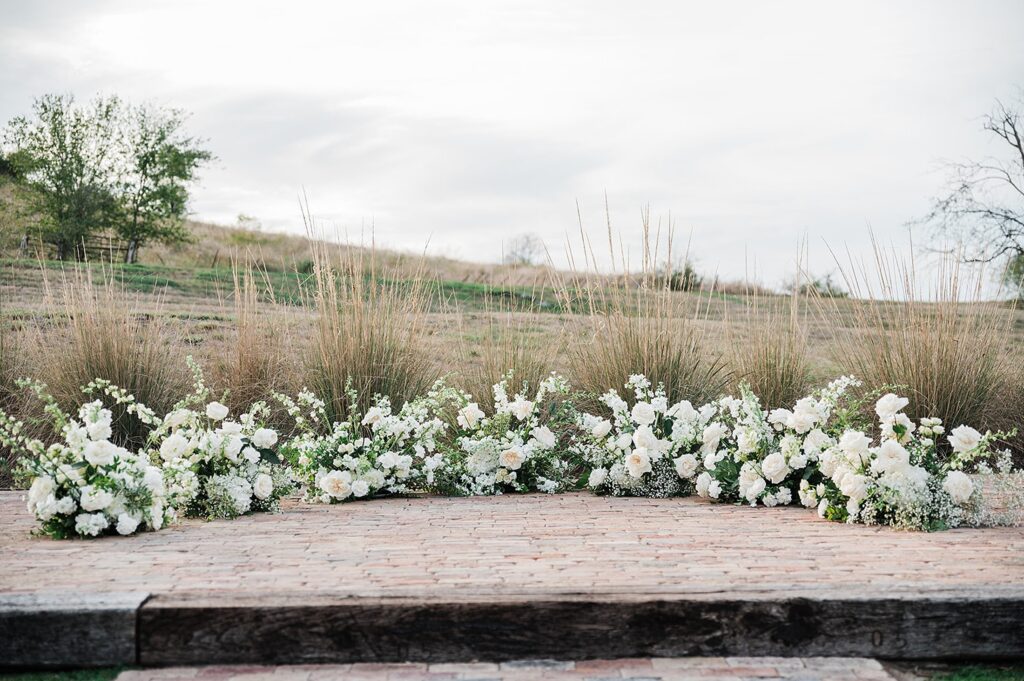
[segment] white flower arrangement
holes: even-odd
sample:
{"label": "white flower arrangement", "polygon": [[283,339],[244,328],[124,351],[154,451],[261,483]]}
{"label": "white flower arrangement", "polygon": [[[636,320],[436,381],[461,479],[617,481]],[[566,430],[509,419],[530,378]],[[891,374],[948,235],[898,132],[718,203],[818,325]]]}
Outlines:
{"label": "white flower arrangement", "polygon": [[203,383],[201,373],[194,364],[195,392],[180,402],[150,435],[151,456],[163,464],[168,487],[178,506],[190,517],[231,518],[253,512],[275,511],[279,508],[280,499],[293,491],[294,486],[290,473],[277,453],[278,432],[262,425],[270,413],[267,405],[259,401],[235,421],[228,418],[230,409],[219,402],[210,400],[210,392]]}
{"label": "white flower arrangement", "polygon": [[[991,472],[988,462],[994,462],[1003,473],[1013,469],[1009,452],[995,451],[994,443],[1010,434],[988,432],[983,434],[968,426],[960,425],[947,435],[940,418],[923,418],[916,424],[901,411],[910,403],[906,398],[890,393],[880,397],[875,406],[880,436],[876,443],[863,431],[850,429],[844,432],[836,444],[823,451],[819,468],[824,480],[813,488],[802,490],[801,499],[805,506],[816,506],[820,515],[831,520],[889,525],[906,529],[935,530],[978,524],[985,518],[980,491],[963,469],[972,466],[982,473]],[[940,447],[945,438],[948,452]]]}
{"label": "white flower arrangement", "polygon": [[541,381],[535,393],[527,395],[528,386],[510,398],[508,392],[514,376],[510,371],[493,388],[494,414],[486,415],[469,394],[459,391],[448,390],[447,401],[454,402],[456,411],[452,434],[442,448],[442,464],[431,488],[442,493],[454,495],[490,495],[508,492],[536,492],[554,493],[564,491],[570,483],[570,464],[560,453],[558,429],[561,411],[557,397],[568,393],[569,387],[564,378],[554,374]]}
{"label": "white flower arrangement", "polygon": [[764,411],[758,398],[747,386],[741,386],[740,399],[728,397],[718,400],[721,428],[728,433],[719,440],[713,451],[704,451],[703,472],[698,476],[697,491],[700,496],[721,500],[773,506],[791,504],[810,485],[818,483],[817,462],[822,451],[835,443],[834,431],[838,423],[846,423],[848,408],[841,408],[851,389],[860,386],[859,381],[850,377],[841,377],[816,393],[798,400],[792,409],[778,409],[768,412]]}
{"label": "white flower arrangement", "polygon": [[584,459],[586,484],[595,492],[616,495],[663,497],[689,494],[693,489],[700,466],[700,450],[704,443],[704,435],[717,410],[713,404],[696,409],[686,400],[669,406],[663,385],[653,389],[651,383],[644,375],[632,375],[625,388],[633,392],[633,407],[612,388],[599,399],[610,410],[611,419],[588,413],[580,414],[577,419],[578,430],[574,439],[574,451]]}
{"label": "white flower arrangement", "polygon": [[[400,495],[420,490],[433,482],[434,472],[441,462],[441,456],[436,453],[438,436],[444,431],[444,423],[434,414],[443,386],[437,385],[428,395],[408,402],[396,413],[387,397],[377,396],[364,414],[353,406],[346,421],[331,423],[323,402],[307,390],[301,391],[295,400],[283,395],[277,396],[296,423],[296,433],[283,447],[294,468],[297,479],[306,485],[306,501],[333,503],[391,495]],[[358,405],[358,397],[350,382],[346,389],[350,404]]]}
{"label": "white flower arrangement", "polygon": [[[151,464],[145,454],[132,451],[112,443],[112,412],[98,400],[82,405],[75,418],[63,412],[46,392],[44,384],[22,382],[32,388],[45,404],[46,411],[62,440],[47,447],[39,440],[23,436],[23,424],[0,412],[0,442],[22,456],[23,465],[33,477],[27,496],[28,509],[40,523],[42,533],[55,538],[83,537],[88,538],[111,534],[129,535],[145,530],[158,530],[175,519],[176,513],[168,499],[161,469]],[[146,419],[155,418],[132,398],[106,382],[104,386],[122,397],[116,402],[141,412]]]}

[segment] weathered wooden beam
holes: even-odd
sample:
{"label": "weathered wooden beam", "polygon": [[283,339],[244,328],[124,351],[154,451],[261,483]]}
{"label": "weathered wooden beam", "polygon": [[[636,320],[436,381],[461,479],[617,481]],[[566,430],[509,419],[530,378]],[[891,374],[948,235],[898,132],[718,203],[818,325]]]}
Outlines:
{"label": "weathered wooden beam", "polygon": [[529,658],[579,659],[657,656],[858,656],[898,659],[1003,659],[1024,657],[1024,598],[975,595],[903,598],[830,598],[675,596],[531,596],[426,600],[402,598],[372,599],[303,594],[267,594],[249,598],[187,595],[157,595],[141,608],[139,620],[139,656],[143,665],[246,663],[277,664],[292,663],[502,660]]}
{"label": "weathered wooden beam", "polygon": [[21,594],[0,594],[0,668],[95,667],[135,664],[137,660],[136,629],[138,610],[149,595],[144,593],[92,593],[38,592]]}

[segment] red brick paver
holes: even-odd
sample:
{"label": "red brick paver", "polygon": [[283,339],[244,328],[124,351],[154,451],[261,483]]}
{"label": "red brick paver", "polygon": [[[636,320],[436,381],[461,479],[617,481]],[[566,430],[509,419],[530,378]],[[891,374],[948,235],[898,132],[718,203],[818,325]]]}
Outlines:
{"label": "red brick paver", "polygon": [[537,679],[557,681],[604,681],[614,679],[677,681],[739,681],[749,679],[766,679],[797,681],[894,681],[893,677],[876,661],[867,659],[837,658],[684,658],[676,659],[596,660],[582,662],[532,661],[506,663],[426,664],[372,664],[269,667],[199,667],[125,671],[118,676],[117,681],[322,681],[332,680],[355,681],[427,681],[460,680],[527,681]]}
{"label": "red brick paver", "polygon": [[886,595],[976,591],[994,595],[1024,592],[1024,528],[968,529],[929,534],[829,523],[799,508],[756,509],[707,503],[697,499],[654,500],[598,497],[586,494],[376,500],[336,506],[309,505],[290,499],[280,514],[259,514],[228,521],[187,521],[161,532],[88,541],[56,541],[31,535],[34,524],[17,492],[0,492],[0,592],[51,590],[172,592],[205,590],[331,592],[335,594],[438,596],[457,591],[461,594],[628,593],[747,594],[765,592],[852,597],[882,593]]}

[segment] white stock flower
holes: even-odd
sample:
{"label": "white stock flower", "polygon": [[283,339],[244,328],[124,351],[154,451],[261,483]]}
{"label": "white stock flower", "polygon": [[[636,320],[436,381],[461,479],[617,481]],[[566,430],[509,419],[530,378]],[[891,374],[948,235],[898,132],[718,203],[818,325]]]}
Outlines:
{"label": "white stock flower", "polygon": [[680,478],[688,479],[692,479],[698,467],[698,461],[692,454],[686,453],[675,459],[675,469]]}
{"label": "white stock flower", "polygon": [[948,440],[954,452],[961,453],[967,452],[977,448],[981,441],[982,436],[980,432],[966,425],[961,425],[952,430],[948,436]]}
{"label": "white stock flower", "polygon": [[457,417],[457,422],[459,426],[465,429],[472,429],[476,427],[480,420],[484,418],[485,414],[479,407],[477,403],[471,402],[458,410]]}
{"label": "white stock flower", "polygon": [[109,419],[89,424],[86,426],[90,439],[94,441],[101,441],[109,439],[112,435],[112,431]]}
{"label": "white stock flower", "polygon": [[709,496],[708,491],[711,483],[713,479],[707,471],[705,471],[698,475],[695,481],[695,488],[698,496],[707,498]]}
{"label": "white stock flower", "polygon": [[251,441],[258,449],[267,449],[274,446],[278,440],[278,435],[275,430],[268,428],[260,428],[251,436]]}
{"label": "white stock flower", "polygon": [[358,498],[364,497],[370,492],[370,486],[366,480],[356,480],[351,486],[352,494]]}
{"label": "white stock flower", "polygon": [[880,420],[889,420],[895,417],[897,413],[909,405],[909,399],[890,393],[884,395],[876,402],[875,411]]}
{"label": "white stock flower", "polygon": [[961,471],[951,471],[947,474],[943,484],[943,489],[951,498],[956,504],[963,504],[969,500],[973,493],[974,489],[973,483],[969,476]]}
{"label": "white stock flower", "polygon": [[631,410],[631,417],[634,422],[641,425],[648,425],[654,422],[657,415],[653,406],[648,402],[637,402]]}
{"label": "white stock flower", "polygon": [[212,420],[217,421],[222,420],[228,416],[229,408],[219,402],[213,401],[206,406],[206,416]]}
{"label": "white stock flower", "polygon": [[264,500],[268,498],[272,495],[274,488],[273,480],[270,475],[263,473],[259,473],[254,480],[253,485],[253,494],[257,499]]}
{"label": "white stock flower", "polygon": [[652,468],[649,455],[646,449],[642,448],[638,448],[627,454],[625,458],[625,465],[630,475],[634,478],[640,478],[645,474],[651,472]]}

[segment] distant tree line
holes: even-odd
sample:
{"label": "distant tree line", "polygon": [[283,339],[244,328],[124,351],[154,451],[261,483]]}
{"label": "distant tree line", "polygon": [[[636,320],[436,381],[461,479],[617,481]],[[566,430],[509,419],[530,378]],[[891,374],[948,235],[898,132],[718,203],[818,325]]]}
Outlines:
{"label": "distant tree line", "polygon": [[73,96],[48,94],[35,100],[31,115],[13,118],[4,129],[0,151],[0,174],[9,176],[23,192],[24,204],[32,218],[25,221],[25,235],[54,246],[57,258],[84,260],[89,239],[106,234],[124,241],[123,261],[135,262],[139,249],[152,242],[174,243],[188,240],[185,224],[190,186],[196,181],[198,168],[215,158],[200,139],[188,136],[184,130],[186,115],[181,110],[150,105],[132,105],[116,97],[100,97],[85,105],[77,104]]}

